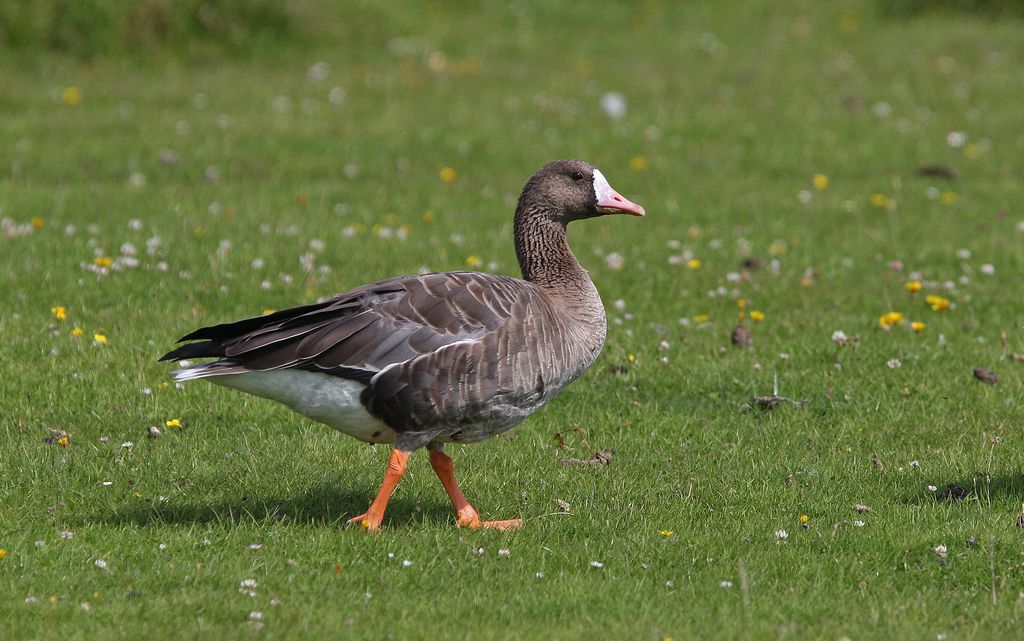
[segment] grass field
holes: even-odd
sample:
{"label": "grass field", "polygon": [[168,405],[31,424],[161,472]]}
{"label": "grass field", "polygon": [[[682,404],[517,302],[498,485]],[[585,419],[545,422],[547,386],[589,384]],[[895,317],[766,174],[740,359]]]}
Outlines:
{"label": "grass field", "polygon": [[[0,62],[0,337],[0,639],[691,639],[1010,639],[1024,635],[1024,531],[1016,525],[1024,500],[1023,361],[1024,212],[1021,208],[1024,129],[1021,23],[951,15],[898,22],[861,3],[754,2],[736,10],[711,3],[485,3],[486,8],[413,3],[386,11],[364,1],[339,11],[335,45],[254,60],[190,65],[174,58],[76,61],[22,54]],[[414,457],[378,536],[343,526],[377,490],[387,455],[273,405],[204,383],[177,388],[156,359],[191,329],[309,302],[388,275],[467,267],[516,275],[510,216],[521,185],[541,163],[566,156],[592,161],[649,215],[576,222],[570,239],[609,307],[609,342],[595,367],[544,410],[507,435],[476,446],[450,448],[468,497],[485,518],[524,518],[521,531],[459,531],[423,452]],[[755,344],[747,350],[729,344],[742,297]],[[591,452],[614,450],[607,466],[564,465]],[[807,403],[755,408],[752,399],[773,393]],[[955,180],[918,174],[925,163],[956,171]],[[974,379],[976,366],[998,374],[995,385]],[[52,428],[70,432],[69,443],[45,442]]]}

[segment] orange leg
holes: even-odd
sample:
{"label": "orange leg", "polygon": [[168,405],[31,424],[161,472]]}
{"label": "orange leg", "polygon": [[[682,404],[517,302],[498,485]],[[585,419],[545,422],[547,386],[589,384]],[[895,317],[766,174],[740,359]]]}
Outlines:
{"label": "orange leg", "polygon": [[349,520],[349,523],[358,523],[369,531],[374,532],[379,531],[390,497],[406,470],[410,453],[394,448],[391,453],[386,469],[385,475],[377,495],[366,512]]}
{"label": "orange leg", "polygon": [[430,454],[431,464],[444,487],[451,500],[457,516],[457,523],[460,527],[467,526],[473,529],[485,527],[507,530],[519,527],[522,523],[520,519],[516,519],[496,521],[481,521],[477,512],[469,503],[459,487],[454,475],[452,459],[440,450],[431,449]]}

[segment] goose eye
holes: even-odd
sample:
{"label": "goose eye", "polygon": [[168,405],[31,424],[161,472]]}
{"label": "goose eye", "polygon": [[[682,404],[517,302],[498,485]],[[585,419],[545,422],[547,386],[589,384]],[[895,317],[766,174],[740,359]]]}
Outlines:
{"label": "goose eye", "polygon": [[571,178],[575,181],[579,181],[583,180],[584,176],[583,172],[577,171],[576,171],[571,174]]}

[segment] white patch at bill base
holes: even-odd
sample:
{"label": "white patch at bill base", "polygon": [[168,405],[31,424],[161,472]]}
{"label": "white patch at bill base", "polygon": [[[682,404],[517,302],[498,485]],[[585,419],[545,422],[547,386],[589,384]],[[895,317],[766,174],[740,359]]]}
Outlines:
{"label": "white patch at bill base", "polygon": [[593,185],[595,193],[597,198],[597,202],[610,201],[612,197],[618,195],[616,191],[612,188],[605,177],[600,170],[594,168]]}

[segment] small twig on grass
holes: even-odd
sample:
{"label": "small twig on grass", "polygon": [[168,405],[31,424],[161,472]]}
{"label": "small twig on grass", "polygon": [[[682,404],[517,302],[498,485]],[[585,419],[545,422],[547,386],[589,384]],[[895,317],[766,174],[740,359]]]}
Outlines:
{"label": "small twig on grass", "polygon": [[997,595],[995,577],[995,569],[994,556],[995,552],[994,547],[995,543],[995,539],[994,535],[990,535],[990,566],[991,590],[992,602],[994,606],[997,602]]}
{"label": "small twig on grass", "polygon": [[774,395],[761,396],[753,398],[751,403],[748,407],[751,409],[755,407],[763,409],[770,410],[782,403],[790,403],[800,408],[810,402],[805,399],[798,400],[772,394]]}

